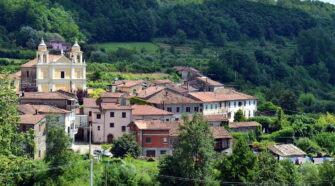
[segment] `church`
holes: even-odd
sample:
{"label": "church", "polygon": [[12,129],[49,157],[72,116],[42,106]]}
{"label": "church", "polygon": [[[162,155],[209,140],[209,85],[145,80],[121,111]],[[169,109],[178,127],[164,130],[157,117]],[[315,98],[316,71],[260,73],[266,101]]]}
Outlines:
{"label": "church", "polygon": [[72,47],[70,53],[69,57],[65,56],[62,50],[60,55],[55,55],[49,54],[46,43],[42,40],[38,47],[37,54],[36,58],[22,65],[21,66],[21,78],[20,87],[21,91],[32,92],[50,92],[59,90],[63,90],[69,92],[73,92],[79,89],[86,89],[86,64],[83,60],[83,53],[77,41],[75,43]]}

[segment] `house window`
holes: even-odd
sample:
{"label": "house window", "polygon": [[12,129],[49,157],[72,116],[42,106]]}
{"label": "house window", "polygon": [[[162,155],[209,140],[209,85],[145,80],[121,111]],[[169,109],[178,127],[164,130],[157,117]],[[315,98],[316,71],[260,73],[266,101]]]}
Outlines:
{"label": "house window", "polygon": [[38,153],[38,157],[41,157],[41,150],[39,150]]}
{"label": "house window", "polygon": [[92,116],[92,111],[89,111],[89,116]]}
{"label": "house window", "polygon": [[208,105],[206,103],[205,108],[206,111],[208,109]]}
{"label": "house window", "polygon": [[215,104],[214,107],[214,109],[217,109],[217,104]]}
{"label": "house window", "polygon": [[97,130],[100,131],[100,126],[97,126]]}
{"label": "house window", "polygon": [[213,105],[211,103],[210,107],[211,111],[213,109]]}
{"label": "house window", "polygon": [[114,123],[110,123],[110,128],[114,128]]}
{"label": "house window", "polygon": [[22,127],[22,131],[25,132],[27,131],[27,129],[26,125],[23,125]]}
{"label": "house window", "polygon": [[169,121],[169,119],[166,119],[166,121]]}
{"label": "house window", "polygon": [[151,143],[151,137],[146,137],[145,140],[146,143],[149,144]]}
{"label": "house window", "polygon": [[110,112],[110,117],[114,117],[114,112]]}
{"label": "house window", "polygon": [[176,112],[179,113],[180,111],[180,107],[176,107]]}
{"label": "house window", "polygon": [[29,76],[29,71],[26,71],[26,74],[28,78]]}
{"label": "house window", "polygon": [[186,112],[191,112],[191,107],[186,107]]}
{"label": "house window", "polygon": [[238,102],[238,106],[241,107],[243,104],[243,102]]}
{"label": "house window", "polygon": [[246,106],[246,101],[244,101],[244,106]]}
{"label": "house window", "polygon": [[97,119],[101,119],[101,114],[98,114],[96,115]]}
{"label": "house window", "polygon": [[236,107],[236,102],[234,102],[234,107]]}
{"label": "house window", "polygon": [[122,132],[125,132],[126,130],[126,126],[122,126],[121,128]]}
{"label": "house window", "polygon": [[61,78],[64,79],[65,77],[65,72],[63,71],[61,71]]}
{"label": "house window", "polygon": [[179,118],[175,118],[175,121],[179,121]]}
{"label": "house window", "polygon": [[160,153],[162,155],[166,154],[166,150],[161,150]]}
{"label": "house window", "polygon": [[199,112],[199,107],[194,107],[194,112]]}
{"label": "house window", "polygon": [[172,112],[172,108],[171,107],[167,107],[167,111],[170,112]]}
{"label": "house window", "polygon": [[167,137],[164,137],[163,140],[163,144],[167,144]]}
{"label": "house window", "polygon": [[122,118],[126,118],[126,112],[122,112]]}

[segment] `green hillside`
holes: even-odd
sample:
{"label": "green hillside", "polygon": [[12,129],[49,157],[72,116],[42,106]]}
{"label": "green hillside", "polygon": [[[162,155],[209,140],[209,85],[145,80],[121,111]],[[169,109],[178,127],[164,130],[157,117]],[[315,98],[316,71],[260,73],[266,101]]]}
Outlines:
{"label": "green hillside", "polygon": [[[335,96],[333,96],[335,81],[335,50],[333,36],[335,25],[333,13],[335,9],[333,5],[315,1],[283,0],[251,0],[176,0],[172,1],[160,0],[134,0],[130,1],[118,0],[46,0],[42,1],[32,0],[17,0],[13,1],[5,0],[0,2],[0,57],[4,58],[27,59],[35,57],[34,50],[42,35],[46,40],[57,39],[71,41],[78,38],[85,53],[85,57],[88,62],[98,62],[89,70],[98,70],[108,72],[148,73],[161,72],[170,74],[174,77],[171,67],[175,65],[186,65],[198,68],[205,74],[225,84],[258,96],[261,102],[267,100],[283,107],[286,112],[330,112],[335,112]],[[7,63],[4,63],[0,73],[7,71],[13,72],[18,67],[5,67]],[[287,106],[283,95],[292,95],[291,105]],[[95,81],[106,81],[103,79]]]}

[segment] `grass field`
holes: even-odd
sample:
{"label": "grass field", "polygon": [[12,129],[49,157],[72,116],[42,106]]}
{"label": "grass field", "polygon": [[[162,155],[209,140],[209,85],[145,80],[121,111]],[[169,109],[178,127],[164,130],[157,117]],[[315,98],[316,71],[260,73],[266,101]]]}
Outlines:
{"label": "grass field", "polygon": [[156,45],[150,42],[113,42],[111,43],[103,43],[95,44],[95,46],[97,46],[101,48],[103,48],[107,51],[114,51],[118,49],[119,48],[125,48],[139,51],[143,49],[143,47],[146,51],[150,52],[154,52],[160,48]]}

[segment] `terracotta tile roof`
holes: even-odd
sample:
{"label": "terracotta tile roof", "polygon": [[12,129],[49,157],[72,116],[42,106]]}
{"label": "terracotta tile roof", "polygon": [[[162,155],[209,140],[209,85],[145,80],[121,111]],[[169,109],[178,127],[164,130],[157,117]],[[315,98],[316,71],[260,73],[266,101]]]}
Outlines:
{"label": "terracotta tile roof", "polygon": [[45,117],[45,115],[38,115],[26,114],[24,115],[20,115],[20,119],[19,124],[36,124],[43,120]]}
{"label": "terracotta tile roof", "polygon": [[[15,79],[13,78],[18,79],[22,78],[21,77],[21,71],[16,72],[11,74],[8,74],[8,78],[11,79]],[[5,75],[6,74],[0,74],[0,78],[3,78]]]}
{"label": "terracotta tile roof", "polygon": [[242,93],[238,92],[234,90],[228,90],[230,91],[214,92],[199,92],[189,93],[189,95],[200,100],[204,102],[216,102],[224,101],[243,100],[247,100],[256,99],[258,98]]}
{"label": "terracotta tile roof", "polygon": [[282,145],[277,145],[269,146],[268,149],[275,154],[276,154],[283,157],[296,156],[302,156],[306,155],[306,153],[294,145],[292,144],[280,144]]}
{"label": "terracotta tile roof", "polygon": [[196,77],[196,79],[210,85],[215,86],[225,86],[223,84],[217,81],[215,81],[205,76],[201,76],[203,77]]}
{"label": "terracotta tile roof", "polygon": [[145,82],[142,80],[117,80],[114,82],[114,86],[115,85],[118,87],[123,88],[127,88],[139,85]]}
{"label": "terracotta tile roof", "polygon": [[128,94],[127,93],[119,92],[103,92],[105,93],[101,93],[100,96],[100,97],[105,98],[115,98],[128,97]]}
{"label": "terracotta tile roof", "polygon": [[[20,66],[23,67],[32,67],[36,66],[37,62],[37,58],[36,58]],[[49,54],[49,60],[50,62],[55,61],[60,58],[64,56],[60,55],[53,55]]]}
{"label": "terracotta tile roof", "polygon": [[148,101],[155,104],[191,104],[202,103],[199,101],[197,101],[191,98],[186,97],[182,95],[166,90],[164,90],[154,95],[148,99],[146,100]]}
{"label": "terracotta tile roof", "polygon": [[114,103],[101,103],[101,108],[104,110],[130,110],[133,108],[129,105],[130,106],[124,106]]}
{"label": "terracotta tile roof", "polygon": [[83,98],[83,103],[84,107],[89,108],[99,108],[99,105],[97,103],[97,98]]}
{"label": "terracotta tile roof", "polygon": [[174,128],[178,128],[180,126],[181,122],[182,121],[169,121],[153,120],[135,120],[134,122],[133,120],[133,124],[137,126],[140,130],[169,130]]}
{"label": "terracotta tile roof", "polygon": [[172,84],[172,81],[168,79],[165,79],[161,80],[155,80],[151,81],[152,83],[159,84]]}
{"label": "terracotta tile roof", "polygon": [[260,126],[261,124],[257,122],[253,121],[249,121],[251,122],[230,122],[229,124],[229,128],[234,128],[247,127],[251,127]]}
{"label": "terracotta tile roof", "polygon": [[[217,139],[231,139],[233,138],[227,130],[223,127],[209,127],[209,128],[212,133],[214,138]],[[172,128],[170,131],[169,135],[171,136],[175,136],[175,137],[179,135],[180,134],[180,130],[179,132],[178,128]]]}
{"label": "terracotta tile roof", "polygon": [[145,89],[138,93],[136,97],[144,99],[149,97],[165,89],[167,87],[159,86],[153,86],[149,87]]}
{"label": "terracotta tile roof", "polygon": [[178,66],[173,67],[174,70],[179,71],[188,71],[196,73],[200,72],[198,70],[192,67]]}
{"label": "terracotta tile roof", "polygon": [[132,106],[133,110],[132,111],[132,115],[135,116],[144,116],[161,115],[173,115],[173,113],[165,111],[166,110],[159,109],[155,107],[147,105],[136,105]]}
{"label": "terracotta tile roof", "polygon": [[232,137],[228,131],[223,127],[210,127],[211,132],[212,132],[215,139],[229,138],[231,139]]}
{"label": "terracotta tile roof", "polygon": [[50,113],[57,114],[63,114],[70,113],[70,111],[58,108],[53,106],[47,105],[40,105],[24,104],[20,104],[18,110],[19,111],[26,114],[35,114],[36,112],[44,114]]}
{"label": "terracotta tile roof", "polygon": [[[136,120],[132,123],[136,126],[141,130],[169,130],[169,135],[172,136],[177,136],[180,134],[179,130],[179,126],[184,122],[182,121],[169,121],[169,122],[158,120]],[[210,131],[212,132],[215,139],[229,138],[233,138],[232,137],[228,131],[223,127],[210,127]]]}
{"label": "terracotta tile roof", "polygon": [[228,119],[226,115],[203,115],[204,120],[208,121],[209,122],[215,122],[224,121],[228,121]]}
{"label": "terracotta tile roof", "polygon": [[62,100],[73,100],[74,98],[70,96],[63,94],[59,92],[24,92],[24,96],[21,97],[21,99],[39,99],[37,100],[45,99]]}

